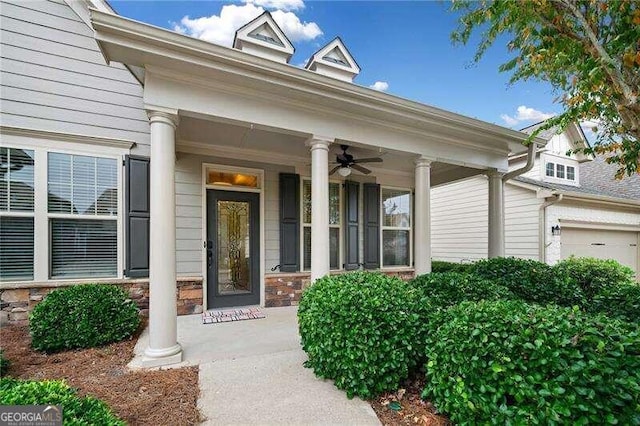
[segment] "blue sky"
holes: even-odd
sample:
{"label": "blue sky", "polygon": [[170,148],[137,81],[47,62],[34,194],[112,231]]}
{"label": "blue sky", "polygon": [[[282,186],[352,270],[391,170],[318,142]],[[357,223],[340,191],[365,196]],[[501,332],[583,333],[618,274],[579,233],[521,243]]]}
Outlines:
{"label": "blue sky", "polygon": [[553,103],[555,95],[547,84],[536,82],[508,84],[509,75],[498,71],[498,66],[508,58],[505,39],[490,49],[479,64],[472,63],[477,37],[467,46],[452,46],[449,33],[456,27],[456,15],[448,11],[450,2],[408,1],[314,1],[292,0],[253,0],[229,2],[189,1],[131,1],[111,0],[110,4],[123,16],[181,32],[223,45],[230,45],[235,29],[252,19],[265,9],[270,11],[296,47],[296,52],[290,63],[294,65],[302,64],[319,48],[337,36],[341,37],[363,70],[354,82],[364,86],[376,85],[389,93],[508,127],[521,128],[561,111],[561,106]]}

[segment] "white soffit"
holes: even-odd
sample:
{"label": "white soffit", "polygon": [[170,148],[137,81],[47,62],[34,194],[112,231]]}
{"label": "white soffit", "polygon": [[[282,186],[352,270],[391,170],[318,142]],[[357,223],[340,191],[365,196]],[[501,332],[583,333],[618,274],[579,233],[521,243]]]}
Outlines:
{"label": "white soffit", "polygon": [[268,59],[280,62],[287,63],[294,53],[294,47],[268,11],[265,12],[236,31],[233,46],[236,49]]}
{"label": "white soffit", "polygon": [[360,73],[361,69],[340,38],[336,38],[316,52],[313,55],[305,67],[308,70],[314,71],[320,74],[350,82]]}

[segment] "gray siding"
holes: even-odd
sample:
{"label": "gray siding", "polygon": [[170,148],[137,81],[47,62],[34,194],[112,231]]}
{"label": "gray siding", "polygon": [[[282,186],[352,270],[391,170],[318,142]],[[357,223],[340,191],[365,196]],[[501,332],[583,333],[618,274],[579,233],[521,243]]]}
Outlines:
{"label": "gray siding", "polygon": [[120,139],[136,142],[135,154],[149,155],[149,124],[143,108],[143,89],[139,83],[123,65],[115,63],[111,65],[106,64],[93,37],[93,31],[76,13],[70,6],[61,1],[33,1],[1,0],[0,5],[0,70],[1,74],[0,87],[2,102],[0,109],[3,125],[15,127]]}
{"label": "gray siding", "polygon": [[[488,251],[488,186],[486,177],[476,177],[431,189],[432,203],[431,209],[432,217],[432,259],[458,262],[486,258]],[[539,259],[539,207],[542,201],[537,198],[535,192],[506,183],[505,188],[505,255],[533,259]]]}
{"label": "gray siding", "polygon": [[184,276],[201,276],[202,270],[203,231],[202,225],[203,221],[202,214],[203,210],[202,183],[202,163],[209,163],[241,167],[260,169],[264,170],[265,179],[263,193],[264,200],[265,248],[265,257],[264,262],[266,272],[280,263],[279,256],[279,173],[283,172],[294,173],[294,167],[281,166],[183,153],[178,153],[175,178],[176,192],[176,222],[177,274]]}

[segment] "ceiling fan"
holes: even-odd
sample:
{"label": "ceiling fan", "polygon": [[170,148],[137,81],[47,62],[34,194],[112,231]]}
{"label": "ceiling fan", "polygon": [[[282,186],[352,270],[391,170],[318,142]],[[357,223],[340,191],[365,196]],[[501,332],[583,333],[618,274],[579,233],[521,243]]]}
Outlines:
{"label": "ceiling fan", "polygon": [[337,154],[336,159],[337,166],[336,166],[328,173],[331,175],[337,171],[341,176],[346,177],[350,175],[352,170],[356,170],[366,175],[370,174],[372,171],[358,164],[367,163],[378,163],[383,162],[382,158],[377,157],[356,159],[351,154],[347,153],[348,145],[341,145],[342,153]]}

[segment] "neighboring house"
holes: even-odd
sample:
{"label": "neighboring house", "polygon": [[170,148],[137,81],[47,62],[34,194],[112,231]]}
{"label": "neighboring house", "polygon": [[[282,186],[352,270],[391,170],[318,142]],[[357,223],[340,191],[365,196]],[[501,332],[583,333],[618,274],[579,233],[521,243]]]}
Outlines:
{"label": "neighboring house", "polygon": [[[295,49],[268,12],[239,28],[232,49],[117,16],[101,0],[2,1],[1,126],[0,286],[3,315],[12,321],[26,318],[27,312],[50,288],[97,281],[122,285],[143,307],[149,302],[150,341],[145,365],[153,366],[180,361],[182,352],[176,340],[176,315],[214,308],[249,305],[276,306],[296,304],[305,285],[326,274],[363,268],[406,277],[430,271],[430,187],[491,171],[495,175],[509,170],[509,156],[523,154],[525,134],[365,88],[352,82],[361,69],[339,37],[317,51],[303,70],[287,63]],[[495,178],[489,190],[489,210],[499,217],[502,211],[502,192]],[[492,251],[500,253],[504,226],[495,220],[489,229]]]}
{"label": "neighboring house", "polygon": [[[573,255],[617,260],[639,273],[640,257],[640,175],[615,180],[616,165],[606,164],[603,156],[567,155],[568,150],[589,144],[579,126],[573,125],[558,135],[555,130],[544,131],[540,136],[548,141],[545,146],[538,150],[533,168],[528,172],[505,183],[505,255],[545,261],[550,264]],[[487,200],[486,177],[478,176],[432,189],[432,259],[458,262],[487,258]],[[522,167],[526,160],[520,156],[513,156],[510,161],[510,168]],[[530,133],[542,124],[540,123],[522,130]]]}

